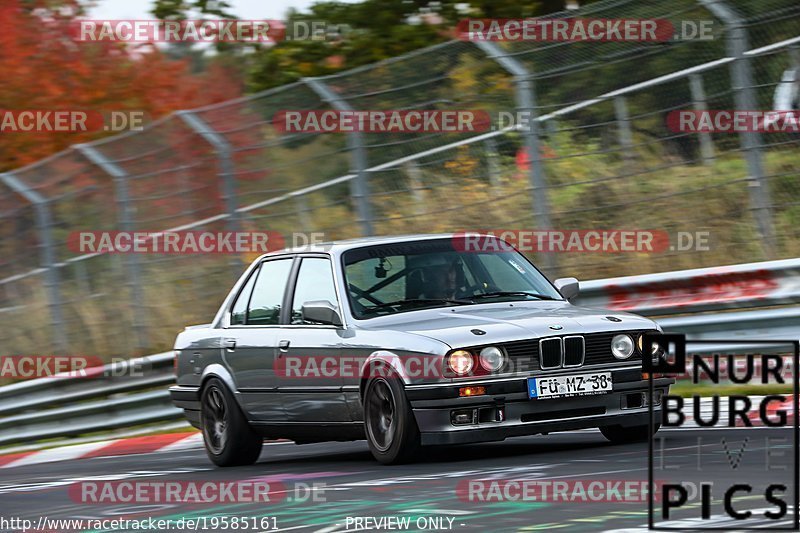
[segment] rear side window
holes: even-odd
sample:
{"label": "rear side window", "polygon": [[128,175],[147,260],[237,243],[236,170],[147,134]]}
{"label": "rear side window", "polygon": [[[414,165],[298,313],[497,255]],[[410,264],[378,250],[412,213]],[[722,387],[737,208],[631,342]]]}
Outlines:
{"label": "rear side window", "polygon": [[250,277],[239,294],[232,308],[230,320],[230,325],[242,325],[246,323],[246,314],[247,308],[255,281],[258,275],[258,268]]}
{"label": "rear side window", "polygon": [[293,260],[289,258],[263,262],[258,273],[247,310],[245,321],[246,325],[275,325],[279,324],[282,303],[286,286]]}

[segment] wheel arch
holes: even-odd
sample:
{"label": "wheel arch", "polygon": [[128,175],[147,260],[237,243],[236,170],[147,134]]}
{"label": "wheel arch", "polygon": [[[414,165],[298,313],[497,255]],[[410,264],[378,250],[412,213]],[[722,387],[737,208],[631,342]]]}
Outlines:
{"label": "wheel arch", "polygon": [[218,378],[226,385],[233,396],[238,399],[237,389],[233,377],[227,368],[217,363],[206,366],[201,375],[199,386],[200,393],[210,378]]}
{"label": "wheel arch", "polygon": [[366,359],[362,365],[360,370],[359,393],[359,398],[363,403],[363,398],[367,383],[370,378],[370,369],[379,366],[389,369],[398,374],[404,386],[410,383],[410,379],[401,359],[396,353],[386,350],[378,350],[371,353]]}

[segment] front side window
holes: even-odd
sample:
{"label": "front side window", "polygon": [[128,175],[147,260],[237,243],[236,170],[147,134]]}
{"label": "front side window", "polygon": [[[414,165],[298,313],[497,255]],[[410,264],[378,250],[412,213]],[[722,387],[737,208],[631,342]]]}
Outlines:
{"label": "front side window", "polygon": [[267,261],[262,264],[257,276],[246,314],[246,325],[275,325],[280,323],[280,315],[285,289],[293,261],[291,258]]}
{"label": "front side window", "polygon": [[524,300],[562,300],[561,296],[548,280],[522,255],[505,244],[491,249],[499,251],[470,251],[450,239],[433,240],[371,246],[349,250],[343,255],[345,281],[353,314],[358,320],[417,309],[455,305],[470,305],[499,301]]}
{"label": "front side window", "polygon": [[314,324],[303,318],[302,307],[306,302],[326,300],[336,306],[337,300],[330,260],[323,258],[303,258],[298,274],[292,305],[291,324]]}

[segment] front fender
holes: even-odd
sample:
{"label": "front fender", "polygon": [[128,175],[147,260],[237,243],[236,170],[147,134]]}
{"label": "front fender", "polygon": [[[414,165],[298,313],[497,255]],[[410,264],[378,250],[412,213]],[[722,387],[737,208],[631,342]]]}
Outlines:
{"label": "front fender", "polygon": [[386,350],[376,350],[365,359],[360,368],[360,392],[362,396],[366,383],[371,376],[371,370],[376,365],[381,365],[394,371],[402,382],[403,386],[413,385],[431,381],[438,382],[442,380],[442,356],[432,354],[408,353],[398,353]]}
{"label": "front fender", "polygon": [[385,365],[394,370],[403,381],[404,385],[409,384],[411,380],[405,367],[402,362],[400,356],[393,352],[384,350],[378,350],[370,354],[363,363],[360,369],[360,374],[362,383],[369,379],[369,370],[371,366],[379,363]]}

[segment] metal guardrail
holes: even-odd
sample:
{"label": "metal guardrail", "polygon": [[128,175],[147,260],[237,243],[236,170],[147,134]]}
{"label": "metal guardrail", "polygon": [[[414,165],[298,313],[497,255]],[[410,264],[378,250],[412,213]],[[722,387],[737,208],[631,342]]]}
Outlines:
{"label": "metal guardrail", "polygon": [[[658,322],[667,331],[686,333],[690,339],[727,338],[736,340],[797,339],[800,320],[800,306],[730,312],[730,307],[776,306],[800,301],[800,260],[794,259],[589,281],[581,284],[581,296],[576,303],[589,306],[628,310],[659,317]],[[0,387],[0,445],[59,437],[69,437],[94,432],[182,418],[182,411],[172,406],[166,386],[175,381],[172,372],[173,353],[168,352],[106,365],[97,378],[63,377],[41,378]]]}
{"label": "metal guardrail", "polygon": [[38,378],[0,387],[0,445],[33,441],[56,437],[71,437],[94,432],[177,419],[182,416],[182,411],[172,407],[166,386],[174,382],[172,351],[105,365],[92,377],[59,376]]}
{"label": "metal guardrail", "polygon": [[792,304],[800,304],[800,259],[783,260],[716,267],[596,280],[581,283],[581,292],[576,303],[584,305],[638,313],[650,316],[662,316],[683,313],[691,313]]}

